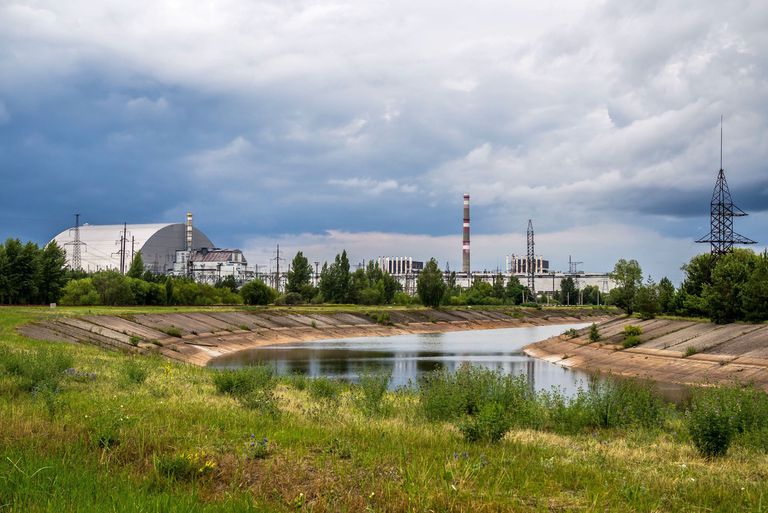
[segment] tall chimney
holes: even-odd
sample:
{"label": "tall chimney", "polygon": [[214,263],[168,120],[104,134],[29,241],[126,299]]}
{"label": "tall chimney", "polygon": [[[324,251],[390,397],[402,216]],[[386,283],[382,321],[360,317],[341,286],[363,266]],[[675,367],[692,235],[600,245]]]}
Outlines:
{"label": "tall chimney", "polygon": [[463,243],[462,248],[463,252],[462,272],[469,277],[470,271],[470,209],[469,204],[470,194],[464,194],[463,200]]}
{"label": "tall chimney", "polygon": [[192,213],[187,211],[186,218],[186,250],[191,253],[193,248],[193,241],[192,236],[193,232],[192,217]]}

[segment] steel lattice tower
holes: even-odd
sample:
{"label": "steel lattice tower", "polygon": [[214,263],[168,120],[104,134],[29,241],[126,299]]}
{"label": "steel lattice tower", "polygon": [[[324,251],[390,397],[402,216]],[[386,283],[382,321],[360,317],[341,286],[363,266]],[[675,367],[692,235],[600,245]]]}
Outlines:
{"label": "steel lattice tower", "polygon": [[70,261],[70,269],[75,270],[81,270],[82,266],[81,253],[81,247],[86,245],[80,238],[80,225],[79,221],[80,213],[75,214],[75,227],[69,232],[73,233],[73,241],[63,244],[66,246],[72,246],[72,257]]}
{"label": "steel lattice tower", "polygon": [[757,242],[734,232],[733,227],[733,218],[747,215],[743,210],[734,205],[724,173],[722,162],[722,119],[721,122],[721,149],[720,168],[711,201],[710,222],[710,233],[695,242],[700,243],[709,243],[711,247],[711,254],[717,256],[733,251],[733,244],[753,244]]}
{"label": "steel lattice tower", "polygon": [[527,262],[528,282],[528,288],[535,299],[535,253],[534,232],[532,224],[532,220],[529,219],[527,233]]}

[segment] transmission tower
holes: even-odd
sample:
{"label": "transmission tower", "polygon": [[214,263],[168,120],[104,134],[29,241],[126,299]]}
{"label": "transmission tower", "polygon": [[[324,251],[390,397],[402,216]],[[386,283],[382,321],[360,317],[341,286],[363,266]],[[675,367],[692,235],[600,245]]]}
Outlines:
{"label": "transmission tower", "polygon": [[535,253],[534,232],[531,220],[529,218],[527,233],[527,260],[528,282],[528,288],[535,299]]}
{"label": "transmission tower", "polygon": [[70,261],[70,268],[73,270],[82,270],[81,252],[81,248],[86,246],[86,243],[82,242],[80,238],[80,225],[79,221],[80,213],[75,213],[75,227],[70,232],[73,236],[73,241],[65,243],[64,246],[72,246],[72,257]]}
{"label": "transmission tower", "polygon": [[700,243],[709,243],[711,247],[711,255],[718,256],[732,251],[734,244],[755,244],[756,242],[733,231],[733,218],[747,215],[743,210],[734,205],[724,173],[722,162],[722,116],[721,119],[721,139],[720,166],[710,205],[710,233],[695,242]]}
{"label": "transmission tower", "polygon": [[571,255],[569,255],[569,274],[573,275],[578,273],[578,265],[580,265],[584,263],[585,262],[579,261],[573,261]]}
{"label": "transmission tower", "polygon": [[280,271],[280,260],[285,261],[285,259],[280,256],[280,248],[278,243],[276,249],[276,255],[274,259],[270,259],[276,261],[275,285],[275,289],[278,293],[280,290],[280,282],[281,278]]}

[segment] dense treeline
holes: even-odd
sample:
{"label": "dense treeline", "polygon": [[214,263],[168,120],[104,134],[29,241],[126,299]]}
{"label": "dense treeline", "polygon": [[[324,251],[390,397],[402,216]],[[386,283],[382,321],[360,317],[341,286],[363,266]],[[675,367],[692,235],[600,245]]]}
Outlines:
{"label": "dense treeline", "polygon": [[68,273],[65,268],[65,256],[63,251],[54,241],[41,248],[33,242],[22,243],[19,239],[9,239],[4,243],[0,244],[0,304],[43,304],[57,301],[65,284],[69,278]]}
{"label": "dense treeline", "polygon": [[768,253],[757,254],[748,249],[735,249],[730,253],[716,257],[709,254],[697,255],[681,268],[686,276],[679,288],[675,288],[671,281],[665,277],[657,284],[649,278],[643,284],[641,268],[637,262],[621,260],[616,264],[612,277],[618,285],[609,296],[610,302],[630,313],[637,312],[641,317],[651,318],[660,313],[674,315],[694,317],[706,317],[717,323],[727,323],[737,321],[761,322],[768,320]]}

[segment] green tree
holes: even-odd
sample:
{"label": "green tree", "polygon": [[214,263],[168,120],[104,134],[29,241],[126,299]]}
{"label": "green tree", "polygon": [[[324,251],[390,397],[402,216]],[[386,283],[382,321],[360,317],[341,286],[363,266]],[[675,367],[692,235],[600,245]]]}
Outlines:
{"label": "green tree", "polygon": [[101,271],[93,274],[92,279],[93,284],[99,295],[100,299],[100,304],[109,306],[124,305],[134,305],[133,294],[126,278],[118,272],[110,270],[111,271]]}
{"label": "green tree", "polygon": [[501,273],[497,273],[493,278],[492,289],[491,296],[503,301],[505,298],[505,287],[504,278]]}
{"label": "green tree", "polygon": [[351,279],[350,266],[346,251],[345,249],[341,254],[337,254],[334,262],[330,265],[324,264],[320,279],[320,290],[325,300],[334,303],[345,303],[350,301],[350,283]]}
{"label": "green tree", "polygon": [[216,284],[216,288],[222,289],[226,289],[232,292],[236,292],[238,287],[234,275],[229,275],[225,276],[222,280],[219,280]]}
{"label": "green tree", "polygon": [[260,280],[257,279],[247,283],[241,287],[239,292],[245,304],[252,305],[266,305],[274,302],[277,297],[277,292]]}
{"label": "green tree", "polygon": [[301,251],[298,251],[291,263],[289,271],[287,272],[286,293],[292,293],[290,292],[301,294],[305,300],[309,300],[314,295],[314,291],[311,286],[312,268],[308,260]]}
{"label": "green tree", "polygon": [[711,273],[711,284],[704,284],[702,296],[706,303],[710,319],[714,322],[721,324],[733,322],[739,319],[744,312],[742,302],[744,296],[742,292],[747,282],[759,263],[759,257],[750,250],[740,249],[734,249],[733,251],[719,257]]}
{"label": "green tree", "polygon": [[505,298],[507,303],[514,304],[521,304],[524,302],[524,298],[528,296],[526,287],[522,285],[518,277],[513,275],[509,279],[505,287]]}
{"label": "green tree", "polygon": [[89,306],[98,304],[100,300],[99,295],[90,278],[77,279],[71,280],[63,287],[63,294],[60,301],[63,305],[78,306]]}
{"label": "green tree", "polygon": [[592,305],[598,304],[599,299],[600,295],[599,287],[595,285],[586,285],[582,290],[582,303]]}
{"label": "green tree", "polygon": [[560,303],[567,305],[573,305],[578,303],[578,291],[574,280],[570,275],[561,280],[560,285]]}
{"label": "green tree", "polygon": [[64,251],[54,242],[50,242],[40,253],[36,278],[37,284],[36,286],[39,302],[44,303],[54,303],[58,301],[61,296],[62,290],[67,281],[66,258]]}
{"label": "green tree", "polygon": [[746,320],[757,322],[768,320],[768,255],[764,252],[756,264],[749,278],[740,291],[743,316]]}
{"label": "green tree", "polygon": [[667,277],[663,277],[658,284],[659,311],[663,313],[674,313],[675,307],[676,292],[673,284]]}
{"label": "green tree", "polygon": [[439,306],[445,293],[446,287],[443,278],[443,274],[436,261],[433,257],[425,266],[419,275],[417,282],[417,293],[423,305],[434,308]]}
{"label": "green tree", "polygon": [[126,276],[137,279],[141,279],[145,271],[145,268],[141,254],[141,251],[135,253]]}
{"label": "green tree", "polygon": [[645,284],[638,287],[633,304],[634,303],[635,310],[639,313],[642,319],[651,319],[655,317],[659,310],[659,304],[658,287],[649,275],[646,284]]}
{"label": "green tree", "polygon": [[633,259],[628,261],[624,259],[621,259],[615,264],[613,272],[608,274],[617,286],[610,292],[609,299],[611,303],[622,309],[628,314],[632,314],[634,310],[634,300],[638,289],[642,284],[642,271],[638,262]]}
{"label": "green tree", "polygon": [[39,249],[37,245],[31,242],[24,244],[18,239],[8,239],[5,244],[3,270],[5,286],[5,302],[12,304],[29,304],[37,297],[37,281],[36,277],[39,263]]}

